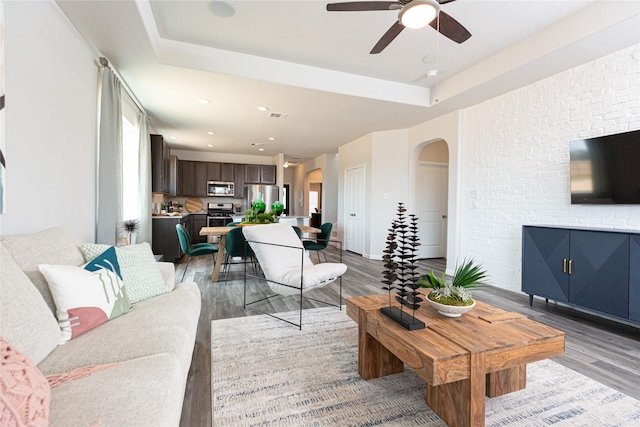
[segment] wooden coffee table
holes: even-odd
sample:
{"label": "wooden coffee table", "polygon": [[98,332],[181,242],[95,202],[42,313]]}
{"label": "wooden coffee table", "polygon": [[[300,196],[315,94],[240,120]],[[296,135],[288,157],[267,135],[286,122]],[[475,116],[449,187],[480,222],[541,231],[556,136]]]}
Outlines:
{"label": "wooden coffee table", "polygon": [[388,294],[347,298],[347,314],[359,325],[358,373],[365,380],[402,372],[405,363],[427,382],[426,404],[449,426],[485,426],[485,395],[490,398],[526,388],[526,364],[564,354],[564,333],[560,331],[531,320],[519,313],[509,312],[476,300],[476,307],[459,318],[448,318],[443,316],[425,302],[416,312],[416,316],[426,324],[426,329],[411,331],[404,329],[379,311],[381,307],[388,305]]}

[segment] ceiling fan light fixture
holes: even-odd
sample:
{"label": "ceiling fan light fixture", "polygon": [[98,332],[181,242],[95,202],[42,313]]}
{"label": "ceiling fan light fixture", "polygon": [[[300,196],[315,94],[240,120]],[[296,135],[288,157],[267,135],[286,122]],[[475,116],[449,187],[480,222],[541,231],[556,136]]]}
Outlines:
{"label": "ceiling fan light fixture", "polygon": [[219,0],[212,0],[208,6],[211,12],[215,15],[222,18],[226,18],[230,17],[234,15],[236,11],[235,6],[225,1]]}
{"label": "ceiling fan light fixture", "polygon": [[413,0],[401,9],[398,19],[403,26],[410,28],[415,29],[424,27],[436,18],[439,11],[439,4],[433,0]]}

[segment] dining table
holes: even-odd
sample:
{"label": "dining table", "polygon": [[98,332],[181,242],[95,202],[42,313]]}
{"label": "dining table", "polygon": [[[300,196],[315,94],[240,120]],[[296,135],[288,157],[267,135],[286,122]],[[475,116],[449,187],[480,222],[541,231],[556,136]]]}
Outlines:
{"label": "dining table", "polygon": [[[226,253],[225,245],[226,247],[226,237],[228,232],[232,229],[238,226],[219,226],[217,227],[201,227],[199,234],[201,236],[207,236],[208,241],[212,241],[211,237],[219,237],[220,239],[218,243],[216,243],[219,249],[215,259],[214,269],[212,276],[212,282],[217,282],[219,278],[219,275],[223,260]],[[296,227],[300,229],[303,234],[317,234],[322,231],[318,228],[301,225]]]}

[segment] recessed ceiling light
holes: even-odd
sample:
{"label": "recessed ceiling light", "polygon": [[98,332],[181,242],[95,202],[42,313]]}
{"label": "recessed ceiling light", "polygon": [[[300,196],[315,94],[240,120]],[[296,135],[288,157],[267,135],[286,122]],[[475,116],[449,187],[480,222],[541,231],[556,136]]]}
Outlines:
{"label": "recessed ceiling light", "polygon": [[259,148],[259,151],[264,151],[264,148]]}
{"label": "recessed ceiling light", "polygon": [[208,144],[208,147],[212,147],[215,145],[212,144]]}
{"label": "recessed ceiling light", "polygon": [[214,132],[211,131],[207,132],[209,135],[213,135],[216,133]]}
{"label": "recessed ceiling light", "polygon": [[277,139],[274,137],[269,137],[268,139],[271,141],[275,141]]}
{"label": "recessed ceiling light", "polygon": [[198,102],[202,104],[209,104],[211,101],[207,99],[199,99]]}
{"label": "recessed ceiling light", "polygon": [[171,136],[168,138],[172,139],[176,139],[178,137],[174,136]]}
{"label": "recessed ceiling light", "polygon": [[266,111],[270,110],[267,108],[269,107],[261,106],[256,108],[260,111]]}
{"label": "recessed ceiling light", "polygon": [[438,70],[434,70],[436,69],[427,71],[427,76],[430,77],[436,77],[438,74]]}
{"label": "recessed ceiling light", "polygon": [[422,61],[425,63],[429,64],[444,60],[447,56],[443,53],[437,53],[433,52],[435,53],[431,53],[424,57]]}

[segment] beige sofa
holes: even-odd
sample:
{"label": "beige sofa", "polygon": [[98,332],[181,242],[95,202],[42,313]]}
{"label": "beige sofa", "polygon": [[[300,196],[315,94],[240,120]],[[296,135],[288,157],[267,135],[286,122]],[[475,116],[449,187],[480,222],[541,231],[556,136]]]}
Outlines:
{"label": "beige sofa", "polygon": [[137,303],[130,312],[107,322],[64,344],[58,345],[61,333],[54,315],[55,307],[45,279],[38,270],[38,264],[60,264],[80,266],[85,263],[80,241],[67,228],[58,227],[32,234],[1,237],[0,292],[0,336],[31,359],[44,375],[62,374],[87,365],[101,365],[116,362],[115,366],[95,372],[89,376],[71,381],[51,389],[49,425],[70,427],[77,426],[88,427],[99,422],[99,426],[175,426],[179,424],[182,410],[186,381],[191,361],[200,309],[200,291],[194,282],[175,285],[174,266],[170,263],[158,263],[166,284],[167,293]]}

